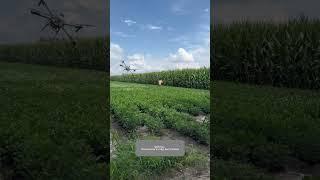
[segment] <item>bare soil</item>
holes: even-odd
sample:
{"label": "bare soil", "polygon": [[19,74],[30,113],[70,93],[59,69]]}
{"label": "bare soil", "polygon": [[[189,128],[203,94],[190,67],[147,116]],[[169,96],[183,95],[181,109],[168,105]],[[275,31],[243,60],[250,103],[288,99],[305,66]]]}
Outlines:
{"label": "bare soil", "polygon": [[[167,171],[163,176],[159,177],[152,177],[152,179],[171,180],[178,180],[182,179],[191,180],[209,180],[210,178],[210,171],[209,167],[210,157],[209,152],[210,154],[209,146],[204,145],[200,144],[191,138],[189,137],[184,136],[173,130],[169,129],[162,129],[160,132],[160,139],[163,140],[181,140],[185,142],[185,146],[190,148],[191,147],[198,150],[203,153],[207,154],[207,164],[203,167],[188,167],[184,169],[181,170],[177,169],[172,169]],[[118,133],[121,137],[125,137],[127,134],[119,125],[114,119],[111,119],[111,125],[112,131],[114,131]],[[144,127],[139,127],[136,132],[142,139],[147,136],[150,135],[146,126],[142,126]],[[111,141],[111,149],[114,150],[113,144]],[[111,153],[111,159],[112,157],[112,151]]]}

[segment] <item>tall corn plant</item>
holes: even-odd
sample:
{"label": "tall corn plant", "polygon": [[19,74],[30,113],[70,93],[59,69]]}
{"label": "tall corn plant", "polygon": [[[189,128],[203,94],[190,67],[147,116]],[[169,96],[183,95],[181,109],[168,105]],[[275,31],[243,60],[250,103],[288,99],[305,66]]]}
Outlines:
{"label": "tall corn plant", "polygon": [[275,86],[281,86],[299,88],[320,89],[320,20],[312,20],[305,17],[301,17],[297,19],[290,20],[286,23],[278,24],[271,22],[236,22],[230,25],[225,25],[219,24],[214,27],[212,37],[213,59],[212,57],[213,70],[211,75],[216,79],[258,84],[269,84]]}
{"label": "tall corn plant", "polygon": [[43,42],[27,43],[23,44],[5,45],[0,45],[0,60],[3,61],[30,63],[37,64],[52,65],[83,68],[101,70],[106,70],[107,57],[108,55],[105,45],[107,41],[103,38],[83,38],[79,39],[75,48],[67,41]]}
{"label": "tall corn plant", "polygon": [[113,76],[112,75],[111,80],[118,81],[131,82],[147,84],[158,84],[158,80],[162,80],[164,81],[164,85],[180,87],[200,89],[209,89],[210,79],[210,69],[208,68],[201,68],[199,69],[191,69],[173,70],[157,72],[146,73],[138,74],[130,74],[117,76]]}

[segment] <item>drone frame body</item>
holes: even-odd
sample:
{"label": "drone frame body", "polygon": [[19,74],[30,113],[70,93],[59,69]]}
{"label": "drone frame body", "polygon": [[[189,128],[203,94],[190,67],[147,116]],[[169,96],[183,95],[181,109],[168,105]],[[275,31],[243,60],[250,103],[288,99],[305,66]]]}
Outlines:
{"label": "drone frame body", "polygon": [[133,69],[129,66],[131,65],[127,65],[124,60],[123,60],[121,64],[120,63],[120,67],[123,67],[123,71],[130,72],[132,73],[136,71],[137,70],[139,69]]}
{"label": "drone frame body", "polygon": [[55,32],[55,40],[57,36],[61,30],[67,36],[70,41],[74,44],[76,43],[74,39],[65,27],[70,27],[75,28],[74,31],[75,33],[79,32],[82,28],[87,27],[95,27],[95,26],[87,24],[76,24],[66,23],[63,18],[64,18],[64,15],[62,13],[59,15],[54,14],[49,7],[45,1],[46,0],[41,0],[38,2],[38,6],[42,6],[46,9],[47,13],[45,13],[39,10],[35,9],[31,9],[30,12],[32,14],[38,16],[47,20],[47,23],[42,27],[41,31],[45,30],[48,26],[49,27]]}

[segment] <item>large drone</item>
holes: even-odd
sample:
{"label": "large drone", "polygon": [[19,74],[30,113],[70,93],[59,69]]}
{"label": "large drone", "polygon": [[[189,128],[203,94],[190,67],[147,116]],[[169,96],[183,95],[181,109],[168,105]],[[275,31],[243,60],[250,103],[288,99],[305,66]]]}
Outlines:
{"label": "large drone", "polygon": [[123,67],[123,71],[130,72],[131,72],[131,73],[136,71],[138,69],[133,69],[128,65],[124,62],[126,61],[121,61],[123,62],[119,65],[122,67]]}
{"label": "large drone", "polygon": [[74,32],[79,32],[82,28],[87,27],[94,27],[93,25],[83,24],[76,24],[66,23],[64,19],[64,14],[62,13],[57,14],[50,10],[50,9],[47,4],[44,0],[40,0],[38,4],[38,6],[43,6],[47,11],[47,13],[41,11],[36,9],[32,9],[30,10],[31,14],[36,15],[40,17],[44,18],[48,21],[47,22],[43,28],[40,30],[42,31],[48,27],[50,27],[55,33],[55,39],[60,31],[62,30],[73,44],[75,44],[75,40],[74,39],[71,35],[66,29],[65,27],[69,27],[74,28]]}

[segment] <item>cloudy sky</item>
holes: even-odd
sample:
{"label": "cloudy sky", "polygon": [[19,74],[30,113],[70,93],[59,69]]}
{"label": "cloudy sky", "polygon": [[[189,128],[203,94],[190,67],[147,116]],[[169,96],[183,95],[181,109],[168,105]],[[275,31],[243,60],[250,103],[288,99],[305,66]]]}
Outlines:
{"label": "cloudy sky", "polygon": [[291,17],[298,17],[300,13],[310,17],[315,18],[320,18],[320,13],[319,9],[320,5],[320,0],[212,0],[212,7],[214,15],[214,23],[229,23],[233,21],[243,19],[254,20],[265,20],[284,21]]}
{"label": "cloudy sky", "polygon": [[139,69],[137,72],[146,72],[163,70],[181,68],[197,68],[210,65],[209,55],[210,49],[209,45],[210,19],[210,0],[204,0],[199,1],[189,0],[140,0],[136,1],[130,0],[110,0],[110,27],[111,43],[110,47],[111,53],[111,74],[120,74],[123,72],[121,67],[119,66],[122,59],[124,59],[133,67]]}
{"label": "cloudy sky", "polygon": [[[0,10],[0,44],[8,43],[27,42],[38,40],[41,37],[49,37],[52,31],[45,31],[40,33],[40,30],[46,21],[30,14],[30,8],[38,8],[37,4],[39,0],[9,0],[1,2]],[[107,16],[107,6],[108,2],[105,0],[46,0],[47,3],[52,10],[64,13],[66,22],[90,24],[97,26],[93,29],[85,29],[81,30],[78,36],[103,36],[108,33],[107,22],[109,20]],[[43,8],[39,8],[40,10],[44,10]]]}

